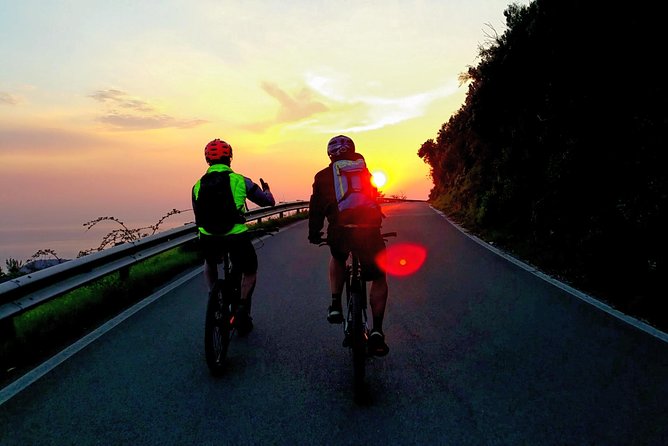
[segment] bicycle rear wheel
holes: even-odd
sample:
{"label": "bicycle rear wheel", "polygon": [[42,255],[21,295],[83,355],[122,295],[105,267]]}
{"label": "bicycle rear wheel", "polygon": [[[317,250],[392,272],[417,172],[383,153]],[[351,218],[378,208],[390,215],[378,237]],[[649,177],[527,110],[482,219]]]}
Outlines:
{"label": "bicycle rear wheel", "polygon": [[226,286],[225,281],[218,280],[209,295],[207,306],[205,321],[205,356],[207,364],[212,374],[219,375],[223,371],[230,341],[231,332],[230,328],[230,310],[225,298]]}
{"label": "bicycle rear wheel", "polygon": [[351,328],[352,344],[353,374],[353,382],[354,392],[356,396],[360,396],[364,394],[365,386],[365,377],[366,349],[367,343],[364,316],[365,300],[364,289],[360,281],[356,281],[351,284],[352,324]]}

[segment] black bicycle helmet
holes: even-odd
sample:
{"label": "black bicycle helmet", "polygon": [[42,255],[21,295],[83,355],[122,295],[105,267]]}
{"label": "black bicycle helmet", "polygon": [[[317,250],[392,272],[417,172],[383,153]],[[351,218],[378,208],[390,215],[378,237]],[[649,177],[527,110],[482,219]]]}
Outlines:
{"label": "black bicycle helmet", "polygon": [[344,135],[339,135],[330,139],[328,143],[327,152],[329,157],[336,157],[340,156],[345,153],[355,153],[355,145],[352,139]]}

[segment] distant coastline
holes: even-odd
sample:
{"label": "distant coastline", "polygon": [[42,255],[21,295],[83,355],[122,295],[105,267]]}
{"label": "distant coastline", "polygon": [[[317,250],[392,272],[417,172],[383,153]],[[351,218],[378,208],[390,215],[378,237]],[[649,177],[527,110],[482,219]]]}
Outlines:
{"label": "distant coastline", "polygon": [[[77,257],[80,251],[98,248],[102,239],[110,230],[118,228],[111,224],[104,224],[87,231],[81,222],[81,224],[66,225],[47,227],[28,226],[15,228],[0,227],[0,266],[6,271],[6,260],[11,258],[26,263],[31,260],[32,255],[41,250],[50,249],[57,253],[59,259],[73,259]],[[161,231],[180,226],[192,221],[192,215],[177,215],[164,222],[159,231]],[[125,222],[130,228],[143,227],[155,223],[155,221],[144,223]],[[47,260],[47,256],[41,259]]]}
{"label": "distant coastline", "polygon": [[81,225],[74,227],[24,228],[0,228],[0,266],[4,267],[6,259],[12,258],[26,263],[39,249],[50,249],[56,252],[59,258],[75,258],[79,251],[90,248],[98,244],[103,231],[87,232]]}

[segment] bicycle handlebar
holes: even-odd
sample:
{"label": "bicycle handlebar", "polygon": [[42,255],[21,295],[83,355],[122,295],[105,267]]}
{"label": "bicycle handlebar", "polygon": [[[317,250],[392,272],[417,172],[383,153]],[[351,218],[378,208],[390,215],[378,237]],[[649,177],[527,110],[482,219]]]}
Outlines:
{"label": "bicycle handlebar", "polygon": [[245,233],[253,237],[258,237],[264,235],[268,235],[266,234],[272,235],[277,232],[279,232],[279,228],[277,227],[263,227],[261,228],[249,228]]}
{"label": "bicycle handlebar", "polygon": [[[392,232],[382,233],[381,236],[382,237],[384,241],[388,241],[385,239],[388,237],[395,237],[397,236],[397,232]],[[324,246],[328,244],[328,239],[326,238],[321,238],[320,243],[319,241],[318,246]]]}

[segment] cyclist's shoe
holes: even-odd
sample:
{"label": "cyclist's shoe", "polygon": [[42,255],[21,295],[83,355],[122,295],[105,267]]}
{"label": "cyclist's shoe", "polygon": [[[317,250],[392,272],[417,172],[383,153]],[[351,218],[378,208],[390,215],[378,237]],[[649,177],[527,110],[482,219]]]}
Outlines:
{"label": "cyclist's shoe", "polygon": [[237,312],[235,316],[235,325],[237,332],[240,336],[245,336],[253,330],[253,326],[252,319],[245,308],[240,307]]}
{"label": "cyclist's shoe", "polygon": [[330,324],[341,324],[343,321],[343,316],[342,307],[339,301],[338,305],[334,304],[329,306],[328,311],[327,319]]}
{"label": "cyclist's shoe", "polygon": [[380,331],[376,330],[372,330],[369,336],[368,343],[368,349],[370,354],[374,356],[381,357],[387,355],[389,352],[389,348],[385,342],[385,338],[384,334]]}

